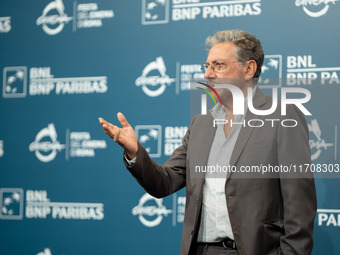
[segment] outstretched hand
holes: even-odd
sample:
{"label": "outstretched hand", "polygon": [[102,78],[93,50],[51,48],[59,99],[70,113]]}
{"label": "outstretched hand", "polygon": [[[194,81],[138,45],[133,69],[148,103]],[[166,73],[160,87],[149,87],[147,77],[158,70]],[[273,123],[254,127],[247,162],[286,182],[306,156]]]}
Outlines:
{"label": "outstretched hand", "polygon": [[138,148],[137,136],[133,129],[126,119],[123,114],[119,112],[117,115],[117,117],[122,126],[122,128],[120,128],[106,121],[102,118],[99,118],[99,121],[106,134],[107,134],[126,151],[127,155],[129,159],[133,159],[135,158],[137,154]]}

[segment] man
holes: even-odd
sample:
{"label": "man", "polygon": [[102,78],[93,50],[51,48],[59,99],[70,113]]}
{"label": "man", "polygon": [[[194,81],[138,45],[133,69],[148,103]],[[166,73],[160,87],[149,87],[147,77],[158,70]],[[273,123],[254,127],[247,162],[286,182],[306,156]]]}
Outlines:
{"label": "man", "polygon": [[[282,115],[280,107],[268,116],[258,116],[248,110],[245,116],[233,114],[233,98],[230,90],[216,87],[223,104],[218,104],[206,115],[195,116],[191,121],[189,130],[183,139],[183,145],[176,149],[168,161],[162,166],[151,160],[144,148],[138,142],[135,132],[120,112],[117,116],[122,128],[113,125],[100,118],[100,122],[105,132],[124,148],[124,161],[127,168],[145,190],[155,197],[164,197],[186,186],[186,207],[180,254],[230,254],[253,255],[278,254],[310,254],[313,246],[313,224],[316,212],[316,197],[314,181],[310,173],[302,173],[297,177],[281,172],[263,176],[246,174],[238,172],[229,172],[216,178],[209,178],[208,173],[202,176],[196,175],[198,166],[232,166],[239,170],[245,167],[256,166],[284,166],[306,164],[310,163],[310,152],[308,142],[309,133],[303,114],[295,107],[288,105],[286,115]],[[272,98],[264,95],[255,85],[260,74],[264,56],[261,44],[255,36],[244,31],[233,30],[219,32],[208,38],[206,43],[209,51],[205,66],[205,77],[212,86],[232,80],[237,87],[243,92],[244,98],[252,97],[254,109],[263,110],[271,109]],[[250,120],[263,118],[281,120],[267,123],[255,129],[254,125],[233,125],[229,123],[246,123]],[[295,119],[297,124],[294,128],[280,125],[282,119]],[[224,124],[214,125],[214,120],[225,119]],[[248,88],[255,88],[252,93],[248,95]]]}

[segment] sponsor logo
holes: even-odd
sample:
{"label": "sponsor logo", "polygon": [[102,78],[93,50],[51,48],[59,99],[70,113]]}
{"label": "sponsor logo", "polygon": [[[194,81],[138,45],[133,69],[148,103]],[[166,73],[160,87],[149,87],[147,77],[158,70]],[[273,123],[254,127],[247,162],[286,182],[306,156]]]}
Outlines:
{"label": "sponsor logo", "polygon": [[51,123],[46,127],[39,131],[35,138],[35,141],[30,144],[29,147],[29,151],[34,152],[37,158],[42,162],[46,163],[51,161],[55,159],[56,156],[58,151],[60,152],[63,149],[65,149],[65,145],[60,144],[60,143],[57,139],[57,133],[55,127],[53,123]]}
{"label": "sponsor logo", "polygon": [[36,157],[42,162],[50,162],[56,158],[57,152],[61,152],[62,148],[66,150],[65,155],[65,160],[67,161],[71,158],[76,158],[95,157],[95,151],[99,149],[106,149],[107,145],[105,140],[100,140],[92,139],[90,132],[82,131],[73,131],[71,132],[68,128],[66,131],[66,140],[65,144],[61,144],[57,139],[57,133],[54,124],[50,123],[47,127],[38,132],[36,136],[35,141],[29,145],[29,149],[31,152],[35,152]]}
{"label": "sponsor logo", "polygon": [[141,86],[144,93],[149,96],[151,97],[155,97],[159,96],[163,94],[167,86],[169,86],[176,80],[174,79],[169,77],[166,73],[166,67],[165,65],[162,57],[157,57],[155,61],[150,62],[143,70],[141,76],[136,79],[135,84],[137,87]]}
{"label": "sponsor logo", "polygon": [[155,24],[159,24],[168,23],[169,21],[169,0],[143,0],[142,3],[142,24],[144,25]]}
{"label": "sponsor logo", "polygon": [[108,90],[107,83],[107,76],[87,77],[78,77],[56,78],[51,73],[51,67],[31,67],[30,70],[30,80],[29,95],[33,96],[38,95],[50,95],[52,91],[57,95],[74,94],[85,94],[104,93]]}
{"label": "sponsor logo", "polygon": [[10,32],[11,28],[11,17],[0,17],[0,33],[6,33]]}
{"label": "sponsor logo", "polygon": [[35,255],[52,255],[50,248],[46,248],[41,252],[40,252]]}
{"label": "sponsor logo", "polygon": [[240,0],[218,1],[199,1],[173,0],[172,21],[190,20],[194,20],[198,17],[205,19],[225,18],[234,17],[246,16],[261,15],[261,0]]}
{"label": "sponsor logo", "polygon": [[340,209],[318,209],[317,212],[318,215],[317,216],[318,226],[333,227],[340,227]]}
{"label": "sponsor logo", "polygon": [[150,157],[157,158],[161,157],[161,147],[162,131],[162,127],[159,125],[135,125],[135,130],[137,137],[139,141],[144,147],[149,154]]}
{"label": "sponsor logo", "polygon": [[[162,126],[158,125],[136,125],[135,130],[136,134],[139,141],[143,146],[152,158],[158,158],[162,156]],[[163,140],[164,148],[164,156],[170,156],[176,148],[182,145],[182,139],[185,135],[188,129],[188,126],[165,126],[164,129],[164,142]]]}
{"label": "sponsor logo", "polygon": [[24,190],[19,188],[2,188],[0,191],[0,219],[7,220],[21,220],[25,217],[27,219],[46,219],[50,218],[55,219],[80,220],[104,220],[104,204],[100,203],[53,202],[48,197],[46,190],[26,190],[25,198],[26,198],[24,209]]}
{"label": "sponsor logo", "polygon": [[319,68],[315,63],[313,63],[312,55],[304,55],[302,56],[287,56],[287,85],[291,86],[312,85],[314,81],[314,83],[319,85],[320,84],[325,85],[340,84],[339,76],[340,74],[340,67],[323,67]]}
{"label": "sponsor logo", "polygon": [[[80,77],[76,77],[56,78],[51,72],[51,67],[31,67],[29,70],[29,87],[28,92],[30,96],[47,96],[52,94],[59,95],[68,95],[91,94],[99,93],[98,94],[106,93],[108,89],[106,76]],[[3,97],[8,98],[25,97],[27,89],[27,66],[22,67],[4,67],[3,92]]]}
{"label": "sponsor logo", "polygon": [[104,219],[104,204],[100,203],[85,203],[53,202],[48,198],[46,190],[26,190],[26,200],[25,217],[29,219],[45,219],[50,218],[54,219],[77,220],[100,220]]}
{"label": "sponsor logo", "polygon": [[298,7],[302,6],[305,13],[309,16],[315,18],[321,17],[327,13],[330,7],[335,5],[335,1],[336,2],[340,0],[296,0],[294,4]]}
{"label": "sponsor logo", "polygon": [[261,0],[240,0],[218,1],[194,0],[172,0],[172,5],[169,9],[169,0],[143,0],[142,5],[142,25],[163,24],[169,22],[169,14],[171,11],[171,20],[175,22],[182,21],[187,21],[199,19],[208,19],[225,18],[247,16],[260,15],[262,11],[261,8]]}
{"label": "sponsor logo", "polygon": [[2,140],[0,140],[0,157],[3,157],[4,153],[4,141]]}
{"label": "sponsor logo", "polygon": [[27,67],[23,66],[19,66],[21,67],[5,67],[3,70],[3,97],[6,98],[18,98],[25,97],[27,92]]}
{"label": "sponsor logo", "polygon": [[67,24],[73,19],[72,17],[68,17],[64,12],[65,8],[63,3],[62,0],[56,0],[51,2],[47,5],[43,11],[42,15],[37,19],[36,23],[39,27],[41,25],[45,33],[49,35],[55,35],[61,32],[66,24]]}
{"label": "sponsor logo", "polygon": [[282,55],[266,55],[262,66],[260,79],[258,81],[257,85],[262,88],[279,87],[282,85]]}
{"label": "sponsor logo", "polygon": [[144,226],[150,227],[154,227],[158,225],[162,222],[163,216],[169,216],[167,215],[173,212],[172,210],[168,210],[163,204],[163,199],[158,199],[153,197],[147,193],[146,193],[139,199],[139,204],[132,209],[132,213],[134,216],[138,215],[138,217],[141,222]]}
{"label": "sponsor logo", "polygon": [[321,137],[322,133],[318,123],[317,119],[312,119],[309,125],[309,123],[308,122],[308,126],[311,138],[314,138],[309,140],[309,143],[311,151],[311,159],[314,160],[318,159],[321,154],[323,150],[327,150],[330,147],[335,145],[332,143],[328,143]]}
{"label": "sponsor logo", "polygon": [[21,220],[23,217],[23,198],[24,194],[22,189],[18,188],[4,188],[0,189],[0,219],[11,220]]}
{"label": "sponsor logo", "polygon": [[185,135],[188,129],[188,127],[186,126],[166,126],[164,130],[164,155],[166,156],[170,156],[176,148],[182,145],[182,139]]}

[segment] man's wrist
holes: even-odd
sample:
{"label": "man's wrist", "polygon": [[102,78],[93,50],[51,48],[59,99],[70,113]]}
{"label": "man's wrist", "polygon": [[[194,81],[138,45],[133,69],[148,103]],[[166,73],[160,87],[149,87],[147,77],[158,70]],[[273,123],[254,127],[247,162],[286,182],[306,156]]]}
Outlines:
{"label": "man's wrist", "polygon": [[136,156],[131,159],[129,158],[131,158],[125,150],[124,155],[125,160],[129,166],[131,166],[136,162],[137,156]]}
{"label": "man's wrist", "polygon": [[125,154],[128,160],[132,160],[136,158],[137,154],[135,153],[136,154],[131,154],[125,151]]}

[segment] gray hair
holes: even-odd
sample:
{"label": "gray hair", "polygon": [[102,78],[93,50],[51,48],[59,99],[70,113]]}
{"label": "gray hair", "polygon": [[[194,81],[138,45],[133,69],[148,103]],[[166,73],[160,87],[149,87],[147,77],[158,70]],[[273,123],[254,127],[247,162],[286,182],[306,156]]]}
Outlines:
{"label": "gray hair", "polygon": [[206,39],[206,46],[209,51],[214,45],[219,43],[226,42],[231,42],[235,45],[237,49],[236,56],[240,62],[244,62],[250,60],[254,60],[257,64],[257,69],[255,73],[253,78],[258,79],[261,73],[261,68],[263,63],[264,57],[263,49],[260,41],[253,35],[245,31],[239,30],[227,30],[223,31],[219,31],[214,35]]}

